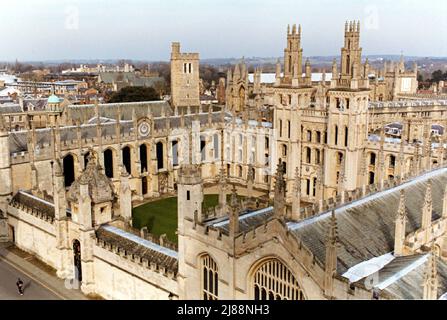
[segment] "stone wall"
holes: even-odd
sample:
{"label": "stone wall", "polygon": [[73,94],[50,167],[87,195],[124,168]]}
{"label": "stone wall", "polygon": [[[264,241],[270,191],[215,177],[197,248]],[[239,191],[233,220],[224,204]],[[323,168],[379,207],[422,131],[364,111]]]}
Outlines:
{"label": "stone wall", "polygon": [[16,208],[10,206],[8,210],[8,224],[14,228],[15,244],[18,248],[35,255],[39,259],[53,268],[57,268],[57,260],[59,257],[59,252],[56,248],[56,233],[55,226],[52,221],[45,220],[38,216],[29,213],[24,210]]}
{"label": "stone wall", "polygon": [[138,263],[125,255],[121,255],[108,250],[107,246],[97,245],[94,248],[94,263],[95,285],[96,293],[107,299],[150,299],[165,300],[169,299],[170,292],[174,297],[177,296],[177,283],[176,278],[172,275],[165,275],[159,270],[145,262]]}

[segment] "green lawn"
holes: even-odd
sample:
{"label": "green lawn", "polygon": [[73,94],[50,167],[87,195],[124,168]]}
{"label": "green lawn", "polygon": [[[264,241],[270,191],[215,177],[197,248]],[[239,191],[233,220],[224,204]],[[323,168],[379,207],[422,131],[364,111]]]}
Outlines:
{"label": "green lawn", "polygon": [[[147,203],[134,209],[133,210],[133,227],[140,229],[146,226],[149,232],[158,236],[165,233],[170,241],[177,242],[177,236],[175,233],[177,229],[177,197],[172,197]],[[204,195],[204,208],[212,207],[218,205],[218,195]]]}

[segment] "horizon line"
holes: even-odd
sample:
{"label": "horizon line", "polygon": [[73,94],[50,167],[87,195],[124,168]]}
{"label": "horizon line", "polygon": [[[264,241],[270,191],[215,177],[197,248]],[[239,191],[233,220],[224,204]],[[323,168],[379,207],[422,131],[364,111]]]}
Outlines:
{"label": "horizon line", "polygon": [[[117,58],[59,58],[39,60],[13,59],[15,60],[4,60],[0,59],[0,63],[14,63],[18,62],[25,63],[39,63],[64,62],[77,61],[81,60],[86,61],[95,61],[102,60],[106,61],[111,60],[128,60],[138,62],[169,62],[171,59],[162,60],[164,59],[152,59],[130,58],[119,57]],[[200,61],[213,60],[241,60],[243,57],[245,60],[256,59],[283,59],[283,56],[242,56],[240,57],[222,57],[200,58]],[[447,59],[447,55],[445,56],[429,55],[413,55],[409,54],[407,55],[403,55],[403,57],[416,58],[428,58],[443,59]],[[325,58],[340,57],[339,54],[332,54],[327,55],[303,55],[303,58],[313,58],[318,57]],[[382,54],[376,53],[374,54],[370,54],[362,55],[362,57],[379,56],[396,56],[400,57],[402,54]]]}

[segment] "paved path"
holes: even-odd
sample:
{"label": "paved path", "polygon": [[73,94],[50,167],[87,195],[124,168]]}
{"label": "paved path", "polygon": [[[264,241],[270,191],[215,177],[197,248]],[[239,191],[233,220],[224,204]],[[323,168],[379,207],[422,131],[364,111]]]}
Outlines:
{"label": "paved path", "polygon": [[[64,280],[58,278],[50,268],[46,267],[41,263],[39,263],[31,255],[20,253],[16,250],[11,250],[11,244],[0,243],[0,299],[29,299],[33,300],[44,299],[84,300],[89,299],[78,290],[66,288]],[[16,280],[20,276],[25,285],[25,295],[21,296],[17,294]]]}
{"label": "paved path", "polygon": [[[35,281],[31,278],[15,268],[7,262],[0,257],[0,299],[5,300],[3,299],[37,300],[56,300],[61,298],[56,295],[51,291]],[[22,296],[18,295],[18,289],[17,291],[16,282],[19,276],[24,283],[25,290],[25,294]]]}

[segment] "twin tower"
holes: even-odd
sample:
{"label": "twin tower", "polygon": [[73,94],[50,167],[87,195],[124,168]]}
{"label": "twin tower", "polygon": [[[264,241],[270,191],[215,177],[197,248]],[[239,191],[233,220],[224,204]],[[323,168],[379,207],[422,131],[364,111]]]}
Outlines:
{"label": "twin tower", "polygon": [[[354,76],[355,68],[360,68],[361,64],[361,59],[362,49],[360,46],[360,21],[347,21],[345,25],[344,45],[341,51],[340,79],[349,80]],[[290,82],[293,77],[301,77],[303,69],[302,58],[303,60],[303,50],[301,47],[301,36],[302,32],[301,25],[293,25],[291,29],[289,24],[287,28],[287,45],[284,51],[284,82]],[[333,80],[339,76],[337,75],[333,75]]]}
{"label": "twin tower", "polygon": [[[171,100],[174,107],[180,109],[191,108],[191,111],[199,107],[200,103],[199,53],[181,53],[180,48],[180,43],[173,41],[171,51],[171,92],[172,96]],[[355,74],[356,68],[360,68],[361,64],[360,31],[360,22],[346,22],[345,29],[345,39],[344,46],[341,51],[340,81],[349,81]],[[303,53],[301,46],[301,26],[293,25],[291,29],[288,25],[287,32],[287,45],[284,51],[284,83],[291,82],[292,78],[296,78],[300,77],[303,69],[302,63]],[[333,75],[334,80],[338,75]]]}

